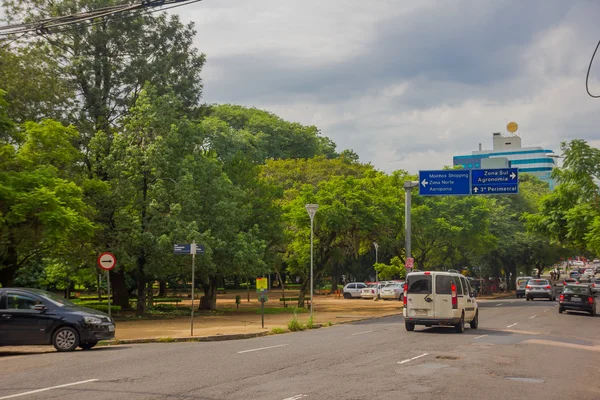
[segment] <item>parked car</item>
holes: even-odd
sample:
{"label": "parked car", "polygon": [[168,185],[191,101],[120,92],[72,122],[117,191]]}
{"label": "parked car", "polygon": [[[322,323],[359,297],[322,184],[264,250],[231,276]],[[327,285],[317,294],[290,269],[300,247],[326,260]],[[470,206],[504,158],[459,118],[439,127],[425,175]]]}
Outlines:
{"label": "parked car", "polygon": [[567,284],[564,288],[559,298],[559,313],[563,313],[565,311],[582,311],[589,312],[591,316],[596,316],[596,300],[590,287],[586,285],[576,284]]}
{"label": "parked car", "polygon": [[436,325],[447,326],[452,326],[458,334],[463,332],[465,323],[469,323],[472,329],[478,329],[478,306],[475,299],[476,293],[463,275],[454,273],[431,271],[408,273],[404,288],[403,311],[406,331],[413,331],[416,325],[424,325],[428,327]]}
{"label": "parked car", "polygon": [[374,284],[369,284],[367,287],[362,289],[361,292],[360,297],[364,299],[372,299],[374,298],[380,294],[381,290],[385,285],[381,283],[377,284],[378,283],[372,283]]}
{"label": "parked car", "polygon": [[525,296],[527,282],[532,279],[534,278],[529,276],[525,276],[523,277],[518,277],[516,280],[516,296],[517,298],[521,298]]}
{"label": "parked car", "polygon": [[600,279],[598,278],[591,278],[590,280],[589,287],[591,288],[592,292],[596,297],[600,297]]}
{"label": "parked car", "polygon": [[353,298],[360,298],[362,289],[366,288],[368,286],[367,285],[361,282],[353,282],[346,284],[346,285],[343,290],[343,294],[344,298],[348,299]]}
{"label": "parked car", "polygon": [[47,345],[51,344],[59,351],[71,351],[79,347],[88,351],[100,341],[115,338],[115,327],[114,320],[104,313],[91,309],[78,306],[67,300],[50,292],[34,289],[10,288],[1,288],[0,293],[0,345]]}
{"label": "parked car", "polygon": [[404,283],[393,283],[385,286],[381,289],[380,295],[381,299],[386,300],[390,299],[402,301],[404,296]]}
{"label": "parked car", "polygon": [[594,277],[596,273],[594,268],[588,268],[583,272],[583,276],[590,278]]}
{"label": "parked car", "polygon": [[554,288],[548,280],[544,279],[532,279],[527,282],[525,295],[528,302],[536,298],[545,298],[551,301],[555,301],[555,297]]}

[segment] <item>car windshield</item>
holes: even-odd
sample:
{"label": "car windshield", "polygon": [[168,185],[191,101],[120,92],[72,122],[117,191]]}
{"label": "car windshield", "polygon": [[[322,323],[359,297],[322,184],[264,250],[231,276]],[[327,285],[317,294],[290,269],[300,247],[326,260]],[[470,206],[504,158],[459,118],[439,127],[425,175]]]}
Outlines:
{"label": "car windshield", "polygon": [[51,302],[53,304],[60,307],[73,307],[76,305],[75,304],[64,298],[55,294],[49,292],[43,291],[36,291],[36,294]]}
{"label": "car windshield", "polygon": [[564,289],[563,293],[572,294],[577,294],[588,295],[590,294],[590,290],[588,287],[584,286],[566,286]]}

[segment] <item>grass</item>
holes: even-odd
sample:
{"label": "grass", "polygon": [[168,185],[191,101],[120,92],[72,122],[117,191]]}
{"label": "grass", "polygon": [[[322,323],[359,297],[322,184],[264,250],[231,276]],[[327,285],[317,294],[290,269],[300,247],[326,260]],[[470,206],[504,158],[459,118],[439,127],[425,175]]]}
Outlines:
{"label": "grass", "polygon": [[[294,313],[304,313],[308,312],[308,310],[304,308],[296,308],[274,307],[272,308],[265,308],[264,311],[265,315],[285,314]],[[244,309],[247,310],[253,310],[256,314],[261,314],[261,309],[259,308],[256,309],[254,308],[250,309]]]}
{"label": "grass", "polygon": [[309,329],[313,329],[315,326],[314,322],[313,315],[311,315],[308,320],[306,326]]}
{"label": "grass", "polygon": [[277,327],[278,328],[273,328],[271,331],[272,334],[282,334],[287,332],[287,330],[286,329]]}
{"label": "grass", "polygon": [[326,324],[324,325],[329,327],[333,325],[331,321],[327,321],[329,322],[325,323]]}
{"label": "grass", "polygon": [[298,320],[298,315],[295,311],[292,318],[289,322],[288,325],[288,329],[293,332],[297,331],[301,331],[305,329],[306,329],[306,325],[302,323],[302,322]]}

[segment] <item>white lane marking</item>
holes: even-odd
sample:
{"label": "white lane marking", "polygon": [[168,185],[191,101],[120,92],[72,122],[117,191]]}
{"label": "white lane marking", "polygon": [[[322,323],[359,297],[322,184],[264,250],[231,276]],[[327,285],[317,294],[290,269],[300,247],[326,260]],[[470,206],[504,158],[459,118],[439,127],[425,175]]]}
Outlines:
{"label": "white lane marking", "polygon": [[370,330],[370,331],[359,332],[351,334],[351,336],[364,334],[374,332],[374,330]]}
{"label": "white lane marking", "polygon": [[398,362],[398,364],[403,364],[417,359],[428,355],[428,353],[424,353],[424,354],[408,359],[401,361]]}
{"label": "white lane marking", "polygon": [[532,319],[538,316],[536,315],[532,315],[534,316],[529,317],[529,319]]}
{"label": "white lane marking", "polygon": [[551,309],[548,309],[544,310],[544,312],[547,312],[553,310]]}
{"label": "white lane marking", "polygon": [[488,334],[483,334],[485,335],[481,335],[474,338],[475,340],[488,336]]}
{"label": "white lane marking", "polygon": [[239,354],[251,352],[258,351],[262,350],[275,348],[287,346],[289,344],[280,344],[282,345],[277,345],[265,347],[253,349],[236,352]]}
{"label": "white lane marking", "polygon": [[305,394],[299,394],[297,395],[283,399],[284,400],[298,400],[302,398],[308,396]]}
{"label": "white lane marking", "polygon": [[518,324],[519,323],[515,323],[513,324],[506,327],[509,328],[510,328]]}
{"label": "white lane marking", "polygon": [[503,303],[500,303],[496,305],[498,307],[503,305]]}
{"label": "white lane marking", "polygon": [[98,379],[92,379],[88,380],[82,381],[77,382],[49,387],[35,390],[16,394],[0,397],[0,400],[18,397],[33,394],[60,388],[83,384],[98,381]]}

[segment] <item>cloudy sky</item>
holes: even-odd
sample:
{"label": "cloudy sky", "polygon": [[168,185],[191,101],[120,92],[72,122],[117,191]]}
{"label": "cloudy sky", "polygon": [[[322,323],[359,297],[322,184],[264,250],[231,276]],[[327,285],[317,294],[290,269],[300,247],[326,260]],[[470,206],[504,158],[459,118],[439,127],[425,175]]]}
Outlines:
{"label": "cloudy sky", "polygon": [[[480,144],[491,149],[492,132],[506,132],[506,123],[517,121],[524,146],[542,146],[559,152],[560,141],[582,137],[600,148],[600,99],[589,98],[585,91],[585,75],[591,55],[600,37],[600,2],[595,0],[386,0],[366,1],[344,0],[205,0],[176,10],[185,21],[194,21],[197,31],[196,46],[208,56],[203,76],[205,87],[204,98],[207,103],[235,103],[269,110],[288,120],[319,127],[322,133],[335,141],[339,151],[348,148],[355,150],[363,162],[370,162],[383,171],[433,169],[452,164],[452,155],[468,154]],[[600,53],[592,70],[591,89],[600,95]]]}

